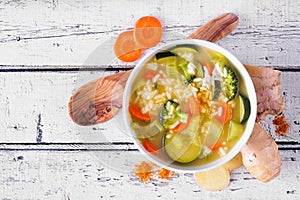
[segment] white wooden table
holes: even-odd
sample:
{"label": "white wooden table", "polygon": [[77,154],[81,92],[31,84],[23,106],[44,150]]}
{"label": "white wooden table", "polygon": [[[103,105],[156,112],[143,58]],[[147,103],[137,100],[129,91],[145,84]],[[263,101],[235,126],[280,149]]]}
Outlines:
{"label": "white wooden table", "polygon": [[[29,1],[5,0],[0,2],[0,159],[0,199],[152,199],[300,199],[300,22],[300,0],[258,0],[240,1],[234,0],[222,1],[218,0],[202,1],[173,1],[145,0],[111,1],[85,0],[48,1]],[[218,43],[233,53],[245,64],[264,66],[281,70],[282,74],[283,96],[286,103],[285,114],[291,127],[286,137],[276,136],[270,116],[263,124],[266,129],[276,140],[279,146],[283,164],[281,175],[267,184],[257,181],[243,168],[232,172],[230,186],[221,192],[207,192],[196,185],[192,174],[177,173],[168,182],[155,178],[151,183],[145,184],[140,182],[133,173],[134,165],[146,159],[137,150],[119,123],[121,119],[117,118],[107,123],[91,127],[81,127],[74,124],[67,115],[67,103],[72,91],[79,86],[96,78],[132,67],[122,64],[112,64],[117,69],[104,70],[100,63],[85,63],[88,56],[100,45],[109,39],[117,36],[121,31],[133,27],[135,20],[144,15],[153,15],[161,18],[166,33],[177,33],[187,36],[200,25],[225,12],[232,12],[238,14],[240,21],[238,28],[230,35]]]}

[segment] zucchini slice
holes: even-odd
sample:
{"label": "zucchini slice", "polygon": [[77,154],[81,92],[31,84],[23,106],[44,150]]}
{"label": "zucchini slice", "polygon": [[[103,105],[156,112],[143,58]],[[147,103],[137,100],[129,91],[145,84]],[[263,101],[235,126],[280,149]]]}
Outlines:
{"label": "zucchini slice", "polygon": [[188,163],[193,161],[197,159],[199,156],[201,152],[201,144],[200,139],[198,133],[200,118],[200,116],[196,116],[191,119],[191,121],[189,127],[183,132],[179,134],[166,133],[164,139],[164,148],[168,156],[173,160],[179,163]]}
{"label": "zucchini slice", "polygon": [[154,136],[160,133],[164,130],[163,126],[157,121],[154,121],[149,124],[150,125],[145,126],[141,126],[135,122],[131,124],[131,128],[135,130],[136,136],[141,139],[142,138],[149,138]]}
{"label": "zucchini slice", "polygon": [[184,44],[180,45],[176,45],[173,49],[172,47],[171,51],[177,54],[179,53],[179,54],[183,52],[189,52],[194,54],[199,53],[198,50],[198,48],[196,46],[188,44]]}
{"label": "zucchini slice", "polygon": [[173,53],[169,51],[163,51],[161,52],[160,52],[155,55],[157,62],[158,63],[163,65],[167,67],[171,67],[176,68],[177,58],[176,54]]}
{"label": "zucchini slice", "polygon": [[197,69],[197,75],[202,78],[204,77],[204,70],[203,65],[199,62],[201,61],[195,60],[194,63],[196,65]]}
{"label": "zucchini slice", "polygon": [[232,112],[232,120],[233,120],[242,124],[246,122],[247,122],[248,119],[250,115],[251,110],[249,98],[241,94],[239,94],[234,100],[235,107],[234,108]]}
{"label": "zucchini slice", "polygon": [[228,132],[227,141],[229,141],[240,138],[243,133],[244,129],[244,126],[241,124],[231,120],[229,123],[229,127],[227,128],[229,128]]}
{"label": "zucchini slice", "polygon": [[169,64],[166,66],[166,71],[169,78],[172,78],[177,79],[180,75],[180,74],[176,66],[177,65]]}
{"label": "zucchini slice", "polygon": [[215,100],[219,97],[221,90],[221,82],[218,80],[214,80],[213,95],[213,100]]}
{"label": "zucchini slice", "polygon": [[204,127],[208,127],[208,131],[205,138],[204,143],[204,145],[210,148],[212,148],[218,141],[221,136],[223,130],[223,126],[219,123],[218,122],[213,120],[208,120],[210,121],[206,121],[203,125]]}
{"label": "zucchini slice", "polygon": [[160,52],[155,55],[156,59],[157,60],[158,60],[169,57],[176,57],[176,54],[173,53],[169,51],[163,51],[161,52]]}
{"label": "zucchini slice", "polygon": [[196,67],[197,75],[200,77],[204,77],[204,70],[202,65],[201,62],[196,59],[196,58],[199,53],[198,49],[196,46],[187,44],[182,44],[184,45],[178,45],[171,49],[172,52],[176,54],[183,59],[189,62],[192,62]]}

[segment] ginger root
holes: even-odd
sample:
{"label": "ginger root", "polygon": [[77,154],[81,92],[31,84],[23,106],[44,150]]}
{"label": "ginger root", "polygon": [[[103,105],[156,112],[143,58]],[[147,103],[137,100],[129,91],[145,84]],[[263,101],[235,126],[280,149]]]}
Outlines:
{"label": "ginger root", "polygon": [[273,138],[267,133],[265,131],[258,123],[255,123],[254,129],[248,141],[241,151],[242,155],[243,164],[253,177],[257,178],[259,180],[264,182],[268,182],[280,174],[282,162],[278,151],[278,147]]}
{"label": "ginger root", "polygon": [[245,65],[246,69],[251,77],[254,85],[257,96],[257,115],[256,122],[263,121],[268,114],[277,115],[282,112],[285,108],[285,102],[281,96],[282,90],[282,86],[280,80],[281,71],[270,69],[271,68],[259,67]]}
{"label": "ginger root", "polygon": [[229,170],[234,170],[239,168],[243,165],[242,160],[242,156],[240,151],[236,156],[222,166]]}
{"label": "ginger root", "polygon": [[227,187],[230,182],[230,174],[229,170],[222,166],[215,168],[208,171],[200,172],[195,173],[195,179],[197,183],[200,187],[210,191],[216,191],[221,190]]}

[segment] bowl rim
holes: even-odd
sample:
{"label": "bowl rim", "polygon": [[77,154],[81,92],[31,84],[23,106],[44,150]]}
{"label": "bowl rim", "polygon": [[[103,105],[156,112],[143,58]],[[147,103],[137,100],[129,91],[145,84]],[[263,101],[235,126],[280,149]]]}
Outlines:
{"label": "bowl rim", "polygon": [[[130,75],[127,81],[124,92],[123,99],[122,115],[126,130],[130,135],[135,145],[141,153],[145,155],[149,160],[162,167],[168,169],[175,171],[189,173],[193,173],[197,172],[206,171],[220,166],[224,164],[230,160],[239,153],[248,140],[253,130],[255,122],[257,110],[257,102],[255,89],[251,78],[249,74],[243,64],[232,54],[227,50],[217,44],[202,40],[192,39],[184,39],[182,40],[178,40],[166,43],[166,44],[156,48],[151,49],[151,51],[142,57],[133,70]],[[235,67],[246,84],[245,85],[250,103],[251,110],[249,118],[247,122],[246,127],[242,136],[239,140],[229,152],[224,156],[212,162],[206,164],[193,167],[187,167],[183,165],[176,165],[165,162],[145,150],[135,135],[134,131],[131,129],[130,124],[128,109],[128,104],[129,102],[132,84],[137,74],[144,64],[158,52],[182,44],[196,45],[205,47],[221,53],[226,56]]]}

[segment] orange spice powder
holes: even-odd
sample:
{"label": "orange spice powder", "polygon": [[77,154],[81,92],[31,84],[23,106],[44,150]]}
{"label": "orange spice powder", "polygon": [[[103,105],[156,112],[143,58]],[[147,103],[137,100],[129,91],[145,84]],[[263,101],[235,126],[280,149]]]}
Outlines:
{"label": "orange spice powder", "polygon": [[176,173],[173,171],[168,170],[168,169],[163,168],[159,171],[158,176],[158,177],[164,179],[168,179]]}
{"label": "orange spice powder", "polygon": [[276,116],[272,122],[276,127],[276,131],[275,131],[277,135],[286,136],[286,134],[290,126],[287,121],[286,122],[285,115],[283,114],[279,116]]}
{"label": "orange spice powder", "polygon": [[144,161],[142,162],[138,165],[136,165],[135,172],[136,176],[137,176],[144,182],[150,181],[151,179],[152,173],[154,166],[154,164],[150,162],[146,162]]}
{"label": "orange spice powder", "polygon": [[139,164],[135,166],[135,175],[139,177],[141,181],[146,182],[151,181],[151,178],[156,171],[158,171],[158,178],[164,179],[168,179],[176,173],[174,172],[164,168],[156,169],[154,168],[158,167],[158,166],[151,162],[146,162],[144,161]]}

